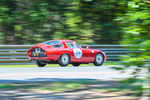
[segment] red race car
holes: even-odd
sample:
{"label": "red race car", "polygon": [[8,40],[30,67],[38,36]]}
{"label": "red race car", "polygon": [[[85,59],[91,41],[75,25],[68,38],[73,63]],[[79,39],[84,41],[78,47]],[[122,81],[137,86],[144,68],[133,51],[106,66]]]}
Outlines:
{"label": "red race car", "polygon": [[86,47],[88,48],[81,48],[75,41],[71,40],[49,40],[51,41],[47,41],[34,46],[28,50],[27,54],[30,60],[35,60],[37,65],[40,67],[44,67],[47,64],[57,63],[61,66],[67,66],[68,64],[72,64],[74,66],[78,66],[83,63],[94,63],[95,66],[99,66],[103,64],[106,60],[106,56],[105,53],[99,50],[93,49],[89,49],[89,46]]}

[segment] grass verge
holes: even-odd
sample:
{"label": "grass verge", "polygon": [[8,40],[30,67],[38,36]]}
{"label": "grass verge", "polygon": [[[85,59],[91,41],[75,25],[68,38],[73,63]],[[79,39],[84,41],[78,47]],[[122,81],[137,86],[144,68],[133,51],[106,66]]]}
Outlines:
{"label": "grass verge", "polygon": [[[5,67],[3,68],[12,67],[37,67],[37,65],[35,64],[33,65],[0,65],[0,68]],[[104,65],[119,65],[121,63],[117,62],[115,62],[109,61],[103,64]],[[46,67],[60,67],[59,64],[47,64]],[[90,63],[88,64],[82,64],[79,66],[94,66],[94,64]],[[71,64],[68,65],[69,67],[73,65]]]}
{"label": "grass verge", "polygon": [[127,93],[124,95],[135,96],[141,96],[143,91],[141,83],[144,81],[140,80],[139,80],[133,83],[128,79],[129,80],[113,81],[105,81],[91,80],[87,80],[71,81],[54,82],[35,83],[20,83],[14,84],[16,83],[6,84],[0,84],[0,90],[12,90],[17,89],[34,90],[38,91],[38,90],[42,91],[45,90],[57,92],[72,91],[78,91],[83,90],[90,91],[88,90],[97,91],[107,91],[108,93],[119,92]]}
{"label": "grass verge", "polygon": [[0,90],[15,89],[25,89],[29,90],[33,89],[44,90],[57,91],[61,91],[59,92],[63,91],[67,91],[79,89],[79,88],[83,87],[88,84],[92,84],[101,83],[101,81],[95,81],[91,80],[93,81],[87,80],[83,80],[85,81],[80,80],[82,81],[70,81],[54,82],[38,83],[32,83],[16,84],[12,83],[8,84],[8,83],[6,84],[2,83],[4,84],[0,84]]}

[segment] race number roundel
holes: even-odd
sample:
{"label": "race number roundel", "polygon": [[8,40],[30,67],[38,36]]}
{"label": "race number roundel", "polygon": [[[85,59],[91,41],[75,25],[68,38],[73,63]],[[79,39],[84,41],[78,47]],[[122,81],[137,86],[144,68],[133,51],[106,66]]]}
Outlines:
{"label": "race number roundel", "polygon": [[73,48],[74,56],[77,58],[81,58],[82,56],[82,50],[78,48],[74,49]]}

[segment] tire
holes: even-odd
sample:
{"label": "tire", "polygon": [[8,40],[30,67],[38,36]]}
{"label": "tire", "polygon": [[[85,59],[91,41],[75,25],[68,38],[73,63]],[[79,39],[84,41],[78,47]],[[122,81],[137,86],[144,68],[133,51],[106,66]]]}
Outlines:
{"label": "tire", "polygon": [[71,65],[76,66],[80,66],[80,63],[74,63]]}
{"label": "tire", "polygon": [[36,63],[38,67],[45,67],[47,63],[43,62],[39,60],[36,60]]}
{"label": "tire", "polygon": [[98,53],[95,58],[94,63],[95,66],[101,66],[104,62],[104,57],[102,53]]}
{"label": "tire", "polygon": [[67,66],[70,62],[70,58],[68,54],[64,54],[59,58],[58,62],[61,67]]}

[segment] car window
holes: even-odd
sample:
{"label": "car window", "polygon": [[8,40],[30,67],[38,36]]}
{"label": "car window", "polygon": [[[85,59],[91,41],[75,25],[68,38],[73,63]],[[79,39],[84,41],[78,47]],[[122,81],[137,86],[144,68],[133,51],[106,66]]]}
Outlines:
{"label": "car window", "polygon": [[64,47],[62,43],[60,42],[62,41],[45,41],[47,42],[43,42],[42,44],[46,44],[49,45],[54,48],[59,48]]}
{"label": "car window", "polygon": [[66,44],[68,48],[79,48],[79,47],[75,42],[67,41],[66,40]]}
{"label": "car window", "polygon": [[63,47],[63,44],[61,43],[55,43],[57,44],[52,44],[51,47],[55,48],[59,48]]}

